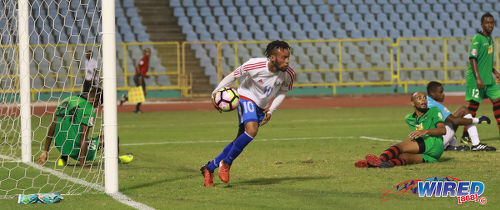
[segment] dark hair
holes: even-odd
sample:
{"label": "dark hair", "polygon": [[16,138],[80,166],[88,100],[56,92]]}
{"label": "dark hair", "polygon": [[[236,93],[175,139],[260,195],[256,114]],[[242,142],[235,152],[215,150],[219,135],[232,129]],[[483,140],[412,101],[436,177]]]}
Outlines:
{"label": "dark hair", "polygon": [[439,87],[443,85],[442,84],[436,81],[432,81],[428,83],[427,86],[427,93],[429,94],[434,91]]}
{"label": "dark hair", "polygon": [[285,49],[289,50],[291,49],[288,43],[284,41],[279,40],[275,40],[268,44],[264,53],[267,58],[269,58],[273,53],[275,49]]}
{"label": "dark hair", "polygon": [[483,23],[484,19],[488,18],[489,17],[494,18],[492,14],[488,12],[487,12],[481,16],[481,25]]}

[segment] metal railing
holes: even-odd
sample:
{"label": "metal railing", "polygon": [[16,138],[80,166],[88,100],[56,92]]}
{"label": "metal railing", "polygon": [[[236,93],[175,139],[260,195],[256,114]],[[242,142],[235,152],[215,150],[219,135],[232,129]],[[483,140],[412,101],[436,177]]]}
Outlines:
{"label": "metal railing", "polygon": [[[64,92],[80,92],[82,83],[84,77],[85,61],[85,53],[88,49],[92,49],[94,59],[101,63],[102,55],[100,44],[39,44],[30,46],[31,55],[30,66],[32,88],[30,91],[33,99],[37,93]],[[174,51],[175,57],[168,57],[166,62],[160,61],[162,66],[167,66],[163,72],[152,68],[150,57],[150,68],[148,74],[153,77],[158,76],[168,76],[172,84],[164,84],[160,83],[148,86],[148,90],[180,90],[183,97],[188,97],[192,86],[192,76],[185,74],[181,71],[181,54],[179,42],[144,42],[142,43],[117,43],[117,53],[122,53],[122,55],[117,57],[117,62],[121,60],[122,63],[117,63],[117,70],[122,69],[122,71],[117,73],[117,80],[121,80],[124,82],[117,86],[117,90],[128,90],[130,87],[129,82],[130,78],[134,75],[136,62],[142,57],[142,49],[140,58],[132,58],[128,55],[130,46],[137,46],[155,48],[155,49],[168,47],[171,55]],[[15,93],[19,92],[18,59],[18,45],[0,45],[0,93]],[[33,87],[37,80],[38,87]],[[160,57],[162,55],[154,55]],[[128,66],[132,64],[135,66]]]}

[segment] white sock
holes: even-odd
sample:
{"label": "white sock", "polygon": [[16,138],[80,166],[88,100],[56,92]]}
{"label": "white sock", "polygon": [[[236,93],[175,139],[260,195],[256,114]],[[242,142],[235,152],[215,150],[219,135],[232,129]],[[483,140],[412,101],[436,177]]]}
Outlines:
{"label": "white sock", "polygon": [[[478,135],[477,128],[475,124],[474,123],[467,126],[466,127],[472,142],[473,147],[474,146],[479,144],[480,142]],[[470,114],[468,114],[464,116],[464,118],[473,119],[472,115]]]}

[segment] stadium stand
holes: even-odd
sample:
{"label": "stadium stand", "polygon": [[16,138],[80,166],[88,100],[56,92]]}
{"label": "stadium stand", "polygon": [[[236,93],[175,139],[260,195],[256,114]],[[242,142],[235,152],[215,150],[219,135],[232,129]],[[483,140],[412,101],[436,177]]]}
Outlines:
{"label": "stadium stand", "polygon": [[[414,0],[396,1],[378,0],[374,1],[360,0],[170,0],[169,4],[187,41],[261,41],[278,39],[291,40],[328,40],[345,39],[388,38],[388,40],[364,41],[340,41],[342,46],[339,50],[339,41],[322,42],[292,42],[292,65],[297,71],[297,84],[320,83],[383,81],[391,81],[391,60],[395,60],[396,49],[391,42],[398,38],[400,77],[401,81],[418,81],[444,78],[442,72],[436,70],[443,67],[445,46],[448,52],[447,65],[454,69],[447,74],[450,80],[463,80],[466,64],[469,41],[464,39],[450,39],[445,43],[431,38],[471,37],[479,27],[480,14],[490,12],[498,19],[500,15],[500,2],[493,0],[463,1],[449,0]],[[29,19],[31,33],[30,44],[54,44],[55,42],[71,44],[101,42],[100,29],[93,11],[101,9],[95,0],[69,1],[61,1],[57,4],[43,4],[41,0],[32,0],[32,15],[47,17],[48,21],[37,19]],[[116,43],[151,42],[150,38],[134,0],[116,0]],[[72,68],[74,73],[83,68],[84,54],[76,49],[70,52],[65,49],[47,47],[41,49],[33,48],[33,65],[39,67],[35,73],[46,74],[50,71],[68,71]],[[249,58],[262,56],[265,44],[238,44],[237,49],[232,45],[222,44],[222,70],[227,73]],[[217,84],[217,50],[215,44],[192,44],[191,48],[212,85]],[[117,46],[117,72],[123,72],[127,62],[127,73],[133,73],[136,61],[142,56],[141,52],[146,46],[130,45],[126,54]],[[150,72],[166,72],[165,68],[152,45],[148,45],[153,49]],[[33,83],[35,87],[45,84],[56,84],[61,87],[67,85],[68,80],[47,77],[41,80],[34,79]],[[6,10],[0,16],[0,25],[15,25],[15,10]],[[172,84],[168,76],[163,75],[154,77],[150,84],[159,86]],[[0,40],[2,44],[12,43],[17,37],[4,35]],[[119,78],[117,82],[118,86],[124,86],[125,78]],[[494,38],[500,36],[500,30],[496,29],[493,33]],[[414,41],[414,37],[425,37],[430,39]],[[416,62],[413,58],[418,58],[426,62]],[[82,79],[76,78],[77,85]],[[339,66],[340,55],[342,62]],[[10,65],[0,64],[11,68]]]}
{"label": "stadium stand", "polygon": [[[71,67],[74,74],[81,74],[83,70],[85,57],[84,53],[85,49],[77,46],[73,50],[69,50],[65,47],[44,46],[42,45],[48,44],[62,44],[96,44],[101,42],[100,27],[97,13],[101,10],[100,4],[96,4],[96,0],[68,1],[60,1],[48,4],[41,0],[34,0],[30,2],[32,13],[29,20],[30,38],[30,44],[35,45],[41,44],[43,47],[32,47],[33,60],[31,68],[33,80],[32,86],[39,89],[44,83],[46,87],[69,87],[69,78],[47,76],[33,77],[38,74],[45,75],[56,72],[67,72]],[[135,6],[133,0],[116,0],[115,8],[116,20],[116,42],[151,42]],[[133,45],[128,48],[127,57],[123,57],[123,50],[117,47],[117,74],[123,73],[123,58],[129,63],[128,72],[133,74],[136,61],[142,57],[142,50],[147,47],[152,48],[152,54],[150,60],[150,72],[167,72],[162,64],[155,49],[152,45],[142,46]],[[17,11],[5,9],[0,18],[0,24],[5,26],[16,25],[15,18]],[[170,80],[166,74],[151,80],[147,85],[156,86],[166,86],[171,85]],[[16,42],[17,36],[9,36],[4,32],[1,37],[0,43],[4,45]],[[80,75],[74,79],[76,87],[83,84],[82,79]],[[124,78],[119,78],[116,85],[120,87],[124,85]],[[99,47],[91,47],[96,55],[101,53]],[[0,3],[2,9],[3,3]]]}
{"label": "stadium stand", "polygon": [[[491,12],[498,18],[500,3],[493,1],[455,1],[451,0],[433,1],[424,1],[410,0],[404,1],[322,0],[297,0],[257,1],[235,0],[211,0],[206,3],[188,1],[171,0],[169,5],[175,9],[174,15],[178,18],[188,41],[216,41],[227,40],[232,41],[271,40],[275,39],[294,40],[312,40],[378,38],[398,38],[427,37],[431,38],[446,37],[472,37],[479,28],[479,16],[485,12]],[[378,42],[373,43],[361,42],[343,42],[342,57],[342,68],[347,71],[341,77],[333,72],[297,72],[297,83],[308,83],[335,82],[341,79],[345,82],[384,81],[391,81],[390,71],[366,70],[370,68],[389,68],[392,57],[388,53],[391,47],[390,43]],[[444,43],[436,41],[414,41],[409,39],[399,43],[401,54],[401,81],[410,80],[415,81],[437,79],[443,79],[442,71],[428,70],[423,71],[417,70],[421,68],[436,69],[443,66],[444,54],[443,55]],[[338,49],[318,42],[307,46],[293,44],[292,63],[296,70],[329,69],[338,71]],[[458,67],[465,66],[468,41],[449,40],[448,47],[450,54],[447,66]],[[206,52],[214,50],[209,48],[215,46],[205,46],[208,48],[194,48],[198,60],[208,56],[213,63],[205,66],[205,74],[211,78],[215,78],[216,54]],[[238,60],[244,62],[246,58],[262,56],[262,50],[256,50],[250,45],[238,45]],[[229,72],[235,67],[233,59],[234,51],[223,45],[223,72]],[[464,70],[450,71],[450,80],[460,80],[464,75]],[[413,57],[420,57],[427,62],[413,62]],[[493,36],[500,36],[500,30],[495,30]],[[216,80],[211,79],[211,84],[215,86]]]}

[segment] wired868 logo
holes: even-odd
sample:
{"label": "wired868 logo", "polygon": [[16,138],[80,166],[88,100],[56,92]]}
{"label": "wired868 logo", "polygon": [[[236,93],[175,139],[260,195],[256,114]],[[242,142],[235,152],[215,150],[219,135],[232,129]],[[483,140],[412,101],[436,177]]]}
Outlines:
{"label": "wired868 logo", "polygon": [[458,205],[467,202],[478,202],[483,205],[487,203],[486,197],[480,197],[483,193],[485,189],[484,183],[479,181],[462,181],[453,177],[445,176],[447,177],[432,177],[422,180],[408,180],[397,185],[393,189],[385,191],[381,198],[382,202],[393,198],[397,195],[408,194],[418,194],[419,197],[456,197]]}

